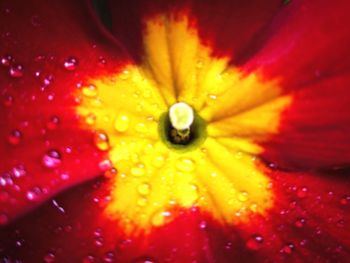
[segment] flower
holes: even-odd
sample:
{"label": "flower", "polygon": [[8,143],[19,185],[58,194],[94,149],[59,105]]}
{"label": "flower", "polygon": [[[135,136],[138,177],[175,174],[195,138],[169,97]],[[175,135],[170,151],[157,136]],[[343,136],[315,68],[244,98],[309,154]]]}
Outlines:
{"label": "flower", "polygon": [[[345,0],[332,5],[325,1],[252,1],[247,3],[227,1],[109,1],[110,23],[101,23],[90,1],[53,1],[49,8],[42,0],[33,0],[32,6],[24,9],[19,1],[3,1],[0,7],[2,14],[0,49],[3,105],[1,112],[2,162],[1,166],[0,223],[5,226],[2,230],[0,248],[3,261],[88,262],[230,262],[235,258],[242,262],[296,262],[312,259],[321,262],[346,261],[350,244],[346,224],[349,219],[349,181],[346,177],[350,158],[348,78],[346,74],[350,33],[346,27],[348,20]],[[42,206],[26,216],[12,220],[44,202]],[[72,189],[57,196],[59,192],[78,184]],[[106,2],[95,2],[99,8]],[[31,30],[24,29],[23,24],[28,24]]]}

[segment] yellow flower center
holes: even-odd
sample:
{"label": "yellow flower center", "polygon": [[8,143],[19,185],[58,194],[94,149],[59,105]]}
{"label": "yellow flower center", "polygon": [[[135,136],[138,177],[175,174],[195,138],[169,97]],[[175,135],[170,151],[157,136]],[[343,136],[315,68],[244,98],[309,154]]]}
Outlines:
{"label": "yellow flower center", "polygon": [[[100,150],[107,151],[110,160],[118,172],[113,178],[114,184],[111,194],[112,199],[105,209],[105,215],[113,219],[118,219],[128,234],[139,230],[147,232],[154,227],[162,226],[175,218],[182,209],[197,208],[209,214],[222,224],[235,224],[249,221],[252,214],[264,214],[273,204],[273,195],[269,178],[264,174],[257,156],[262,150],[258,143],[263,141],[278,131],[279,115],[290,102],[290,97],[281,96],[277,80],[263,81],[258,72],[244,76],[237,68],[229,66],[227,58],[212,58],[210,49],[201,43],[195,28],[189,26],[188,16],[159,15],[147,20],[143,37],[145,54],[143,65],[130,65],[116,75],[89,80],[90,84],[78,91],[83,100],[77,108],[77,113],[83,117],[82,127],[95,130],[95,143]],[[199,141],[194,148],[181,139],[197,120],[201,120],[194,130],[196,132],[205,126],[205,134],[198,134]],[[177,132],[167,137],[162,131],[165,115]],[[179,148],[171,147],[168,143],[177,145],[176,136],[180,136]]]}

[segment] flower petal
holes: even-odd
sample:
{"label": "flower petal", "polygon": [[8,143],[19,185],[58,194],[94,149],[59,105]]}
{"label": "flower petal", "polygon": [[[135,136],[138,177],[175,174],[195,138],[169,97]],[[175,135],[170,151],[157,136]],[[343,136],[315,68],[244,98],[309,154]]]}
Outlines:
{"label": "flower petal", "polygon": [[349,1],[339,1],[335,4],[327,1],[291,1],[286,7],[275,19],[270,29],[270,33],[263,46],[243,67],[247,72],[259,70],[266,79],[279,79],[282,89],[293,97],[293,102],[282,117],[279,133],[265,145],[266,151],[265,158],[289,169],[317,169],[335,166],[346,166],[350,164],[350,110],[349,105],[350,99],[348,86],[350,82],[348,75],[350,67],[350,52],[348,47],[350,43],[350,34],[347,25],[350,21],[347,11],[349,7]]}
{"label": "flower petal", "polygon": [[260,42],[260,36],[271,20],[283,6],[283,2],[279,0],[265,1],[261,0],[245,1],[230,1],[226,0],[218,1],[208,0],[202,1],[198,0],[184,1],[141,1],[109,1],[109,7],[111,11],[112,27],[112,31],[127,47],[131,54],[133,54],[137,60],[141,60],[143,56],[142,33],[144,26],[143,19],[148,16],[163,12],[175,11],[189,11],[190,16],[194,17],[198,24],[199,34],[206,45],[212,46],[214,55],[217,56],[231,56],[234,63],[249,55],[252,46],[256,46],[256,42]]}
{"label": "flower petal", "polygon": [[148,236],[125,237],[118,222],[104,216],[103,211],[109,199],[109,182],[96,181],[86,184],[67,192],[14,224],[7,229],[0,232],[1,236],[9,237],[0,241],[0,253],[2,257],[37,262],[53,259],[57,262],[144,262],[148,260],[152,262],[232,262],[232,258],[237,258],[238,262],[304,262],[313,259],[319,262],[345,262],[349,255],[349,232],[345,231],[349,216],[348,210],[350,205],[349,183],[339,175],[333,175],[333,179],[321,174],[304,174],[273,172],[271,176],[275,193],[279,199],[277,205],[270,210],[270,215],[253,217],[251,223],[238,225],[234,227],[221,225],[212,220],[210,216],[197,209],[177,211],[176,217],[164,226],[156,227]]}
{"label": "flower petal", "polygon": [[103,159],[103,154],[95,149],[92,142],[92,133],[77,129],[79,121],[73,109],[77,102],[73,95],[76,89],[85,82],[88,77],[104,74],[118,69],[125,59],[117,42],[113,42],[93,15],[87,1],[52,1],[49,6],[46,1],[34,0],[24,7],[23,1],[2,1],[0,5],[1,18],[0,33],[1,40],[0,51],[1,63],[0,67],[1,97],[0,120],[0,155],[2,159],[0,165],[1,200],[0,207],[1,224],[5,224],[13,218],[67,187],[100,174],[99,162]]}

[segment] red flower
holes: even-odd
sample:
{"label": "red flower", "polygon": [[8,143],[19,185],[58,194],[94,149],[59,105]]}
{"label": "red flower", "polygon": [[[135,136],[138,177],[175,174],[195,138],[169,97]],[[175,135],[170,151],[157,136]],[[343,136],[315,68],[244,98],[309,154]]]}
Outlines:
{"label": "red flower", "polygon": [[[196,1],[95,1],[98,7],[106,5],[102,23],[91,1],[31,1],[5,0],[0,3],[0,94],[1,98],[0,119],[0,225],[0,257],[3,262],[338,262],[347,262],[350,255],[350,233],[348,229],[350,198],[348,173],[350,161],[350,95],[348,90],[350,57],[349,2],[342,0],[333,3],[324,0],[262,1]],[[182,129],[181,115],[159,117],[180,100],[195,111],[193,126]],[[150,122],[139,122],[143,116]]]}

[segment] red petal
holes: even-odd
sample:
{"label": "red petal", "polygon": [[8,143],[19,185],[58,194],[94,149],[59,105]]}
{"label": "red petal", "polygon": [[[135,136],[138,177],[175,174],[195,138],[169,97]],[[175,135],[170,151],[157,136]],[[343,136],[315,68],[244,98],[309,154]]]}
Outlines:
{"label": "red petal", "polygon": [[350,22],[348,12],[350,5],[348,1],[338,1],[334,3],[327,1],[291,1],[281,13],[274,19],[264,46],[244,66],[245,70],[251,71],[261,70],[266,78],[276,78],[280,79],[282,87],[286,92],[290,92],[294,98],[293,103],[283,116],[279,134],[266,144],[265,158],[287,168],[303,168],[313,169],[328,168],[332,166],[346,166],[350,164],[350,93],[348,88],[350,81],[348,74],[350,67],[350,33],[347,26]]}
{"label": "red petal", "polygon": [[108,199],[108,183],[98,182],[84,185],[65,194],[4,230],[0,234],[9,238],[0,242],[0,255],[15,259],[20,259],[30,262],[39,262],[53,258],[55,262],[144,262],[148,260],[152,262],[232,262],[232,257],[238,262],[306,262],[313,260],[320,262],[345,262],[349,256],[350,238],[346,225],[350,217],[348,211],[350,204],[349,182],[338,176],[332,179],[320,174],[292,174],[276,172],[270,175],[273,179],[273,187],[278,198],[275,206],[266,218],[253,217],[251,223],[230,227],[217,224],[206,215],[197,210],[179,212],[178,216],[168,225],[154,229],[149,236],[133,238],[125,238],[116,221],[111,221],[103,215],[103,210]]}
{"label": "red petal", "polygon": [[262,0],[244,1],[231,1],[227,0],[217,1],[210,0],[172,1],[153,1],[141,0],[132,2],[123,0],[121,1],[109,1],[109,9],[111,10],[112,28],[113,34],[118,37],[135,57],[138,60],[142,59],[143,52],[142,41],[142,34],[144,19],[148,16],[158,12],[181,11],[189,12],[190,16],[195,19],[195,23],[198,27],[199,34],[202,38],[203,42],[213,47],[213,51],[214,55],[219,56],[227,55],[232,57],[233,62],[238,62],[249,56],[257,44],[261,42],[262,34],[278,11],[283,7],[282,1],[278,0],[266,1]]}
{"label": "red petal", "polygon": [[77,87],[83,83],[90,77],[107,73],[118,68],[122,62],[121,49],[107,37],[92,13],[87,1],[49,1],[35,0],[28,2],[8,0],[0,3],[0,36],[1,40],[0,51],[1,62],[0,69],[0,80],[1,84],[0,95],[1,102],[0,115],[0,172],[1,194],[0,203],[0,224],[5,224],[14,217],[52,196],[62,189],[100,174],[98,163],[104,156],[95,150],[90,133],[78,129],[78,120],[74,112],[75,99],[73,94]]}

